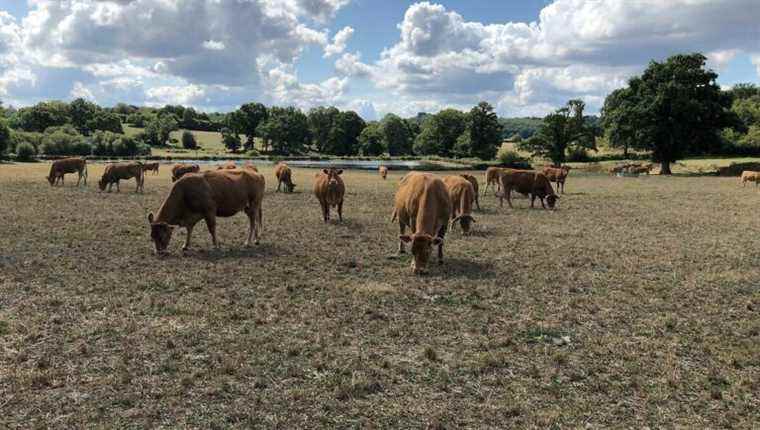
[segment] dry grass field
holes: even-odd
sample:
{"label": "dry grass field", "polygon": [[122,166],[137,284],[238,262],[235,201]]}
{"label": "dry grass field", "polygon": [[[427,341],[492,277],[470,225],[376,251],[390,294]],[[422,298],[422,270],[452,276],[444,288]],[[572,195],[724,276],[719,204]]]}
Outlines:
{"label": "dry grass field", "polygon": [[262,244],[249,250],[242,247],[247,221],[243,214],[217,223],[222,249],[212,251],[205,224],[195,229],[193,250],[183,257],[179,249],[185,232],[176,232],[167,258],[153,256],[146,216],[158,208],[171,185],[166,167],[159,176],[147,175],[144,195],[134,194],[134,181],[123,185],[121,194],[100,193],[95,186],[104,166],[91,164],[88,188],[76,188],[70,175],[65,187],[53,188],[44,180],[49,164],[0,165],[0,427],[177,428],[643,428],[750,428],[760,423],[760,194],[754,187],[741,188],[735,178],[697,177],[612,178],[607,176],[571,174],[557,211],[530,210],[527,199],[515,199],[516,209],[499,209],[494,196],[482,197],[474,234],[464,238],[457,229],[446,236],[445,263],[425,276],[412,276],[409,257],[396,257],[398,228],[390,222],[392,198],[401,172],[392,172],[385,183],[373,172],[346,172],[345,222],[324,224],[310,186],[314,171],[295,169],[296,194],[275,194],[272,170],[262,169],[267,179]]}

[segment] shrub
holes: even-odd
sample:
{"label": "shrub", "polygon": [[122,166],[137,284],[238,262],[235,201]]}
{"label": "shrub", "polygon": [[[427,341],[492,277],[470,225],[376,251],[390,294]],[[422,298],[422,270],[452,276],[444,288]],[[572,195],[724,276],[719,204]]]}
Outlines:
{"label": "shrub", "polygon": [[186,149],[197,149],[198,145],[194,135],[191,131],[185,130],[182,134],[181,141],[182,139],[182,147]]}
{"label": "shrub", "polygon": [[14,130],[11,130],[11,137],[8,152],[15,153],[19,145],[23,143],[27,143],[31,145],[35,148],[35,153],[37,150],[40,146],[42,142],[44,135],[40,133],[32,132],[26,132]]}
{"label": "shrub", "polygon": [[41,152],[47,155],[78,155],[84,156],[92,154],[92,146],[80,135],[71,135],[61,131],[57,131],[44,137],[41,147]]}
{"label": "shrub", "polygon": [[588,162],[592,160],[585,148],[576,147],[569,149],[567,157],[567,162]]}
{"label": "shrub", "polygon": [[21,142],[16,149],[16,161],[26,162],[33,161],[35,156],[36,156],[37,152],[35,148],[32,144],[25,142]]}
{"label": "shrub", "polygon": [[500,164],[505,165],[511,165],[522,162],[527,161],[515,151],[505,147],[501,147],[497,153],[496,157]]}

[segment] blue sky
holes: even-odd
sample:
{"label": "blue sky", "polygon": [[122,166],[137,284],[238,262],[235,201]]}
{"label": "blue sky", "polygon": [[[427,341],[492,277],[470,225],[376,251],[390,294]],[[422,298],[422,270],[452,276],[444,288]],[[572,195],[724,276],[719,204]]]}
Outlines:
{"label": "blue sky", "polygon": [[304,109],[325,104],[355,110],[369,120],[390,112],[406,115],[452,107],[466,110],[481,99],[492,103],[503,116],[542,115],[575,97],[585,100],[590,112],[597,112],[607,94],[644,69],[651,59],[661,60],[674,53],[700,51],[709,57],[708,65],[720,73],[719,83],[727,87],[739,82],[760,83],[760,0],[523,0],[519,1],[459,0],[420,2],[393,0],[55,0],[0,0],[0,98],[5,104],[26,105],[42,100],[84,97],[108,106],[121,101],[141,105],[185,104],[207,111],[228,111],[247,101],[260,101],[269,105],[294,105]]}

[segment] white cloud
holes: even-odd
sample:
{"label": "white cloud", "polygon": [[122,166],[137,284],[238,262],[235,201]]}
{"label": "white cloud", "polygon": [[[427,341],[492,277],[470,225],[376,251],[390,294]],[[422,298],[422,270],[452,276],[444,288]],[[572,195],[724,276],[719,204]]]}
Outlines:
{"label": "white cloud", "polygon": [[206,49],[211,50],[223,50],[225,49],[225,45],[224,43],[220,41],[211,40],[207,40],[205,41],[204,41],[202,46]]}
{"label": "white cloud", "polygon": [[757,73],[759,79],[760,77],[760,54],[755,54],[750,57],[752,64],[756,66],[756,69]]}
{"label": "white cloud", "polygon": [[92,92],[80,82],[75,82],[72,89],[70,93],[71,98],[75,99],[78,98],[82,98],[91,101],[96,101],[96,99]]}
{"label": "white cloud", "polygon": [[324,51],[324,58],[328,58],[338,54],[343,53],[349,40],[352,36],[354,32],[354,28],[348,26],[343,28],[343,29],[336,33],[331,44],[325,46]]}
{"label": "white cloud", "polygon": [[291,65],[280,63],[270,58],[260,60],[260,65],[262,84],[267,94],[276,105],[293,105],[305,109],[322,105],[334,105],[339,103],[347,88],[349,79],[333,77],[318,83],[300,83]]}
{"label": "white cloud", "polygon": [[145,93],[147,98],[151,104],[158,105],[175,104],[192,105],[201,100],[206,95],[206,90],[198,85],[191,84],[183,86],[162,86],[149,88]]}

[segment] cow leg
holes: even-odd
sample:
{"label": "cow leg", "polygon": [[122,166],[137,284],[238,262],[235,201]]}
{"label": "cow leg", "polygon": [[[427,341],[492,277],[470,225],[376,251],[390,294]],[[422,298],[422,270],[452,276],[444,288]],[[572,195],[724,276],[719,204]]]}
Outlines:
{"label": "cow leg", "polygon": [[194,228],[195,224],[191,224],[187,226],[186,231],[186,239],[184,244],[181,251],[185,252],[189,250],[190,249],[192,232]]}
{"label": "cow leg", "polygon": [[476,206],[479,211],[481,210],[481,207],[479,205],[479,198],[477,192],[475,195],[475,200]]}
{"label": "cow leg", "polygon": [[[399,222],[399,226],[400,236],[405,234],[406,227],[404,223],[400,221]],[[405,252],[404,246],[404,242],[400,239],[399,240],[399,244],[398,253],[400,254],[404,254]]]}
{"label": "cow leg", "polygon": [[342,214],[343,204],[343,200],[341,200],[338,204],[338,209],[339,221],[341,222],[343,221]]}
{"label": "cow leg", "polygon": [[438,246],[438,262],[439,264],[443,264],[443,250],[444,240],[446,232],[446,227],[442,226],[439,231],[438,237],[440,237],[441,241],[439,245]]}
{"label": "cow leg", "polygon": [[531,206],[530,206],[532,210],[534,207],[534,203],[536,196],[533,194],[531,194]]}
{"label": "cow leg", "polygon": [[276,192],[280,192],[282,182],[278,179],[278,186]]}
{"label": "cow leg", "polygon": [[249,218],[249,230],[248,235],[245,246],[250,248],[252,239],[255,238],[255,244],[258,245],[259,243],[259,228],[258,230],[259,222],[257,219],[257,213],[259,217],[261,214],[260,208],[256,208],[251,202],[246,209],[246,212]]}
{"label": "cow leg", "polygon": [[219,248],[217,239],[216,230],[215,215],[215,211],[209,212],[205,215],[205,221],[210,234],[212,238],[212,241],[214,248]]}
{"label": "cow leg", "polygon": [[325,202],[321,202],[322,209],[323,213],[323,218],[324,222],[328,222],[330,218],[330,209],[329,205]]}
{"label": "cow leg", "polygon": [[75,186],[79,187],[80,185],[80,183],[82,179],[82,175],[81,170],[78,174],[78,178],[77,185]]}
{"label": "cow leg", "polygon": [[120,193],[120,182],[118,179],[116,182],[116,187],[117,193]]}

